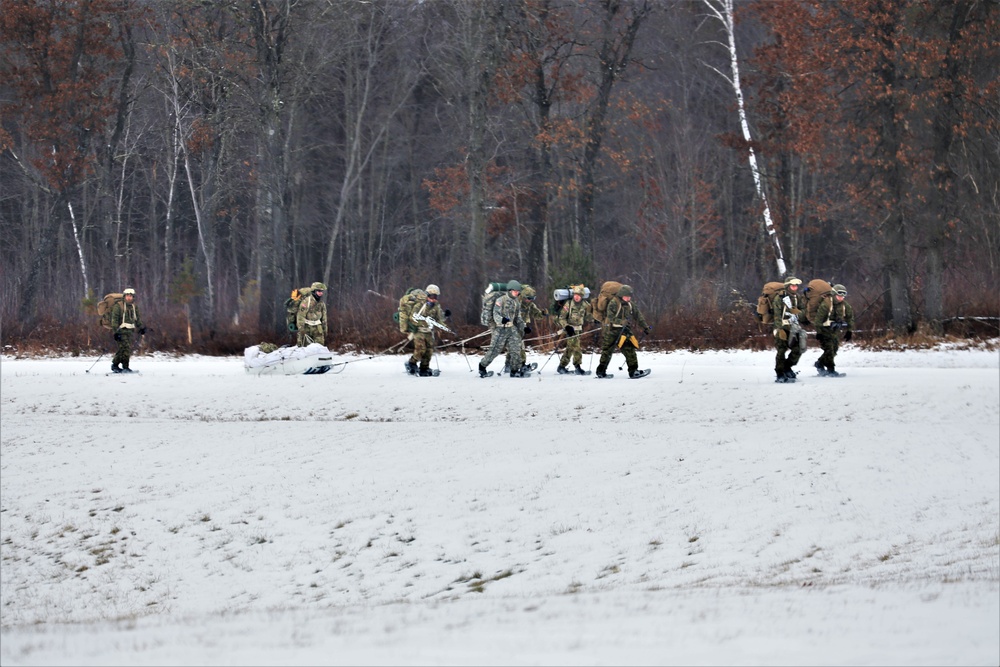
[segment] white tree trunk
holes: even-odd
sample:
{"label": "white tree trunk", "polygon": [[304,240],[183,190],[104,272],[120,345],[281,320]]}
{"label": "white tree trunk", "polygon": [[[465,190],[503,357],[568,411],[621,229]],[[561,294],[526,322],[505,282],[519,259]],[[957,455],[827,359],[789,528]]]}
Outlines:
{"label": "white tree trunk", "polygon": [[744,138],[748,145],[749,162],[757,193],[763,203],[764,227],[774,247],[779,275],[784,276],[787,272],[782,250],[774,226],[760,171],[752,144],[752,139],[747,119],[740,80],[737,54],[734,31],[733,0],[702,0],[708,9],[711,16],[721,22],[726,33],[727,41],[723,46],[729,50],[731,72],[729,76],[710,66],[730,83],[733,88],[737,102],[739,118]]}
{"label": "white tree trunk", "polygon": [[89,285],[88,272],[84,254],[82,247],[82,243],[76,222],[73,207],[71,202],[67,202],[68,209],[73,231],[73,235],[80,262],[83,281],[83,298],[86,299],[90,297],[90,290]]}

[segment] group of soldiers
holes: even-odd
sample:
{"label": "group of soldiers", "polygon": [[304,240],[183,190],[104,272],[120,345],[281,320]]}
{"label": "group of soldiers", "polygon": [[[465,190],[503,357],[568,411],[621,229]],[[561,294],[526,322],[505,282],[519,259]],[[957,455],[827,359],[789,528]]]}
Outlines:
{"label": "group of soldiers", "polygon": [[[546,314],[534,304],[535,290],[529,286],[523,286],[515,279],[506,284],[506,292],[495,301],[492,312],[490,345],[478,368],[481,378],[489,375],[488,366],[500,353],[506,352],[510,377],[522,377],[527,376],[523,336],[532,332],[531,321]],[[623,337],[622,332],[627,329],[636,329],[648,333],[650,329],[641,312],[632,302],[633,290],[629,285],[622,285],[608,301],[601,328],[601,356],[596,372],[596,377],[607,377],[607,368],[615,349],[620,349],[625,357],[630,376],[634,377],[638,374],[637,341],[632,335]],[[571,287],[571,297],[563,302],[555,316],[557,324],[565,334],[565,346],[556,371],[561,374],[574,373],[582,375],[588,374],[582,368],[582,348],[580,339],[586,324],[595,321],[592,304],[585,298],[586,291],[582,284]],[[567,369],[571,361],[575,371]]]}
{"label": "group of soldiers", "polygon": [[[841,340],[851,341],[854,327],[854,314],[843,285],[833,285],[831,292],[823,297],[811,322],[806,318],[807,306],[801,279],[789,275],[771,300],[776,354],[775,365],[776,383],[796,382],[795,367],[806,348],[806,323],[815,327],[817,339],[823,351],[815,366],[820,376],[839,377],[835,362]],[[494,303],[488,320],[491,338],[488,349],[478,367],[481,378],[490,375],[487,367],[502,353],[506,353],[505,371],[512,377],[525,377],[530,371],[526,365],[524,337],[532,332],[532,323],[549,315],[535,304],[536,289],[511,279]],[[623,284],[609,300],[601,321],[600,340],[601,357],[595,375],[604,378],[614,351],[619,348],[625,358],[630,378],[638,375],[637,342],[631,331],[640,331],[648,335],[650,328],[638,307],[633,302],[633,288]],[[452,313],[440,305],[440,288],[431,283],[421,294],[421,304],[401,326],[413,343],[414,350],[405,367],[413,375],[431,375],[430,362],[435,350],[434,324],[444,322]],[[582,336],[586,325],[598,321],[584,285],[574,285],[554,316],[566,342],[556,371],[560,374],[588,374],[582,367]],[[132,372],[129,367],[133,335],[145,334],[133,288],[125,288],[122,300],[114,305],[111,312],[112,329],[117,347],[112,363],[112,372]],[[327,332],[327,309],[323,298],[327,285],[316,281],[299,303],[296,317],[298,345],[324,344]]]}
{"label": "group of soldiers", "polygon": [[831,293],[822,295],[817,309],[811,320],[807,319],[807,301],[799,278],[789,274],[783,281],[783,288],[777,291],[772,298],[773,328],[776,350],[775,370],[777,383],[790,383],[796,381],[796,373],[793,369],[806,349],[807,344],[804,326],[811,323],[815,327],[817,339],[824,353],[814,364],[820,376],[839,377],[843,374],[835,369],[835,360],[841,339],[849,342],[853,336],[854,314],[851,305],[846,301],[847,289],[841,284],[833,284]]}

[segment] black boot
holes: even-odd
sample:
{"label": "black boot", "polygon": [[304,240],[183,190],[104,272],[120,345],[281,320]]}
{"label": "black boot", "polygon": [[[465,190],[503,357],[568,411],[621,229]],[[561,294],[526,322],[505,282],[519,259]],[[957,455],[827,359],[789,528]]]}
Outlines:
{"label": "black boot", "polygon": [[405,361],[405,366],[408,373],[412,375],[417,375],[418,371],[417,365],[411,360]]}
{"label": "black boot", "polygon": [[486,367],[481,364],[478,367],[480,377],[483,378],[483,377],[487,377],[488,373]]}
{"label": "black boot", "polygon": [[586,375],[586,371],[584,371],[580,365],[575,365],[575,373],[578,375]]}
{"label": "black boot", "polygon": [[561,365],[557,367],[557,373],[560,374],[569,374],[569,373],[568,369],[564,366]]}
{"label": "black boot", "polygon": [[826,375],[830,377],[842,377],[844,374],[838,372],[832,367],[826,368]]}
{"label": "black boot", "polygon": [[814,365],[817,371],[820,376],[824,376],[828,375],[828,371],[823,364],[818,360]]}
{"label": "black boot", "polygon": [[780,371],[776,370],[776,378],[775,383],[784,383],[788,382],[787,378],[785,375],[784,371]]}
{"label": "black boot", "polygon": [[419,375],[422,377],[428,377],[434,375],[431,371],[428,366],[428,368],[421,368],[419,371]]}
{"label": "black boot", "polygon": [[115,373],[119,373],[123,372],[123,369],[119,367],[118,363],[117,362],[113,362],[111,366],[111,371]]}
{"label": "black boot", "polygon": [[786,378],[786,382],[793,383],[796,381],[796,372],[790,369],[784,372],[785,378]]}

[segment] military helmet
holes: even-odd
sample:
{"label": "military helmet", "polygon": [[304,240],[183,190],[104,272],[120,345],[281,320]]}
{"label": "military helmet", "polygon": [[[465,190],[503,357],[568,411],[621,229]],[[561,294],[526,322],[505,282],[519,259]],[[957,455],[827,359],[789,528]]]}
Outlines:
{"label": "military helmet", "polygon": [[784,284],[786,287],[790,285],[802,285],[802,280],[797,278],[793,275],[788,275],[784,280]]}
{"label": "military helmet", "polygon": [[525,284],[522,289],[521,296],[528,300],[533,300],[536,296],[536,290],[532,286]]}
{"label": "military helmet", "polygon": [[135,295],[135,291],[133,288],[129,287],[130,288],[125,288],[123,291],[123,295]]}
{"label": "military helmet", "polygon": [[429,295],[433,295],[438,296],[440,295],[440,291],[439,287],[435,284],[430,284],[426,287],[425,292]]}
{"label": "military helmet", "polygon": [[844,297],[846,297],[848,294],[846,287],[841,284],[835,284],[832,289],[835,294]]}
{"label": "military helmet", "polygon": [[585,295],[585,287],[582,283],[578,285],[573,285],[571,289],[572,294],[577,294],[583,296]]}
{"label": "military helmet", "polygon": [[520,282],[516,280],[510,280],[506,287],[507,291],[519,291],[523,288]]}
{"label": "military helmet", "polygon": [[427,292],[418,288],[411,291],[409,294],[418,300],[426,300],[428,295]]}
{"label": "military helmet", "polygon": [[627,296],[633,296],[633,290],[631,286],[624,284],[618,289],[616,296],[620,297]]}
{"label": "military helmet", "polygon": [[314,282],[311,286],[311,290],[316,291],[323,291],[327,290],[327,286],[321,282]]}

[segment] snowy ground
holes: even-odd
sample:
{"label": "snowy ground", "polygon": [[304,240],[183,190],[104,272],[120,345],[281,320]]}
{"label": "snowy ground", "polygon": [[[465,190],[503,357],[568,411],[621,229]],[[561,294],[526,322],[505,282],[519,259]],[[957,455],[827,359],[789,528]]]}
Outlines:
{"label": "snowy ground", "polygon": [[440,357],[440,378],[405,377],[401,357],[353,358],[339,375],[250,378],[239,359],[136,357],[141,376],[107,376],[104,360],[88,375],[93,359],[0,360],[2,443],[0,454],[0,661],[3,665],[256,664],[854,664],[997,665],[1000,661],[1000,353],[979,351],[864,352],[849,346],[838,358],[841,380],[814,377],[815,348],[804,356],[799,384],[774,385],[771,352],[639,354],[654,374],[641,381],[620,376],[608,381],[555,375],[555,360],[531,379],[478,378],[462,355]]}

